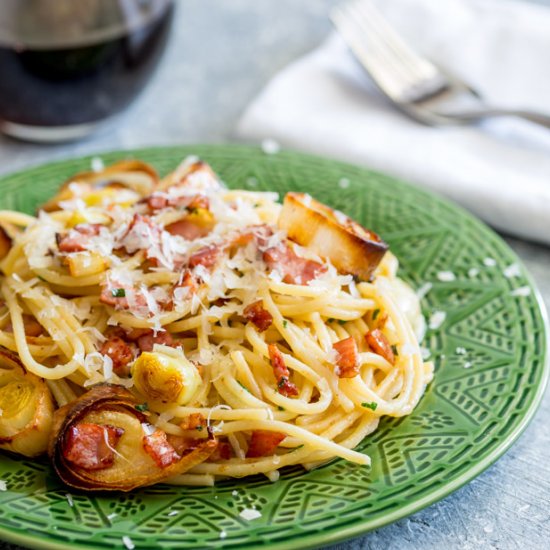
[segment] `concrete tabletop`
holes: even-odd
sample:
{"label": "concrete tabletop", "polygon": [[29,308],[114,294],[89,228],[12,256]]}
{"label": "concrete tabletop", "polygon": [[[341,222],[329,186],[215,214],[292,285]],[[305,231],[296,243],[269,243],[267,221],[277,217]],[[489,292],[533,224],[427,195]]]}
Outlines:
{"label": "concrete tabletop", "polygon": [[[53,160],[115,149],[155,145],[229,141],[238,116],[272,75],[298,56],[315,47],[331,28],[326,13],[335,0],[180,0],[168,49],[161,65],[153,80],[141,96],[124,114],[91,137],[75,143],[50,146],[27,144],[0,137],[0,174]],[[408,518],[354,540],[334,546],[331,550],[385,549],[476,549],[521,550],[550,548],[550,392],[547,391],[538,414],[514,446],[488,470],[473,481],[447,498]],[[550,308],[550,248],[507,237],[508,242],[529,269],[541,290],[546,306]],[[0,550],[17,548],[0,542]],[[549,5],[550,0],[538,0]]]}

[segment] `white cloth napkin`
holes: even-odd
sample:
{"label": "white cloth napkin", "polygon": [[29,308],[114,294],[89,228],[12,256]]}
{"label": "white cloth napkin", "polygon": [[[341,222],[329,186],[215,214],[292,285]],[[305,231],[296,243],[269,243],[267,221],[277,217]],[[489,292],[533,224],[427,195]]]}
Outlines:
{"label": "white cloth napkin", "polygon": [[[244,114],[237,127],[237,135],[248,140],[274,139],[282,145],[358,163],[405,179],[450,197],[498,229],[527,238],[550,243],[550,130],[513,118],[494,119],[479,126],[432,128],[411,121],[388,105],[376,91],[339,36],[333,34],[318,49],[287,67],[272,80]],[[377,0],[375,4],[399,33],[420,52],[477,88],[489,102],[500,106],[523,107],[550,113],[550,72],[547,65],[550,48],[550,9],[534,4],[504,0]]]}

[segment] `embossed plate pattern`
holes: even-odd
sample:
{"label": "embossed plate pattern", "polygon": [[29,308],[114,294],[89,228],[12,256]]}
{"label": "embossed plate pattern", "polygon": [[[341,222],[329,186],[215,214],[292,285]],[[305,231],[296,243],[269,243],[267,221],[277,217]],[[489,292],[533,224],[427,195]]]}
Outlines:
{"label": "embossed plate pattern", "polygon": [[[401,275],[417,287],[430,280],[434,286],[422,302],[426,315],[436,310],[447,312],[442,328],[428,332],[426,345],[432,350],[436,365],[436,376],[412,416],[382,421],[380,429],[358,447],[372,457],[372,470],[339,460],[308,474],[296,467],[284,471],[280,481],[274,484],[259,476],[243,481],[224,481],[214,488],[180,488],[161,486],[116,496],[91,496],[70,492],[57,481],[45,460],[40,462],[0,456],[0,477],[8,486],[0,495],[0,537],[35,548],[122,548],[122,536],[129,535],[137,548],[196,548],[205,547],[293,549],[319,546],[357,535],[396,520],[438,500],[479,474],[507,449],[529,422],[541,397],[547,379],[545,318],[537,293],[522,267],[520,277],[505,277],[502,270],[519,260],[503,241],[479,221],[446,201],[380,174],[345,164],[290,152],[267,156],[257,149],[238,146],[190,146],[101,154],[105,162],[132,156],[152,163],[162,174],[170,170],[187,154],[196,153],[212,164],[230,186],[275,191],[302,190],[343,211],[381,234],[401,260]],[[90,167],[90,157],[38,167],[0,179],[0,207],[32,212],[67,176]],[[263,514],[258,519],[247,521],[238,516],[242,508],[254,506]],[[437,277],[439,271],[453,271],[457,280],[442,283]],[[530,287],[529,295],[513,295],[514,288]],[[466,354],[456,354],[457,347],[466,349]]]}

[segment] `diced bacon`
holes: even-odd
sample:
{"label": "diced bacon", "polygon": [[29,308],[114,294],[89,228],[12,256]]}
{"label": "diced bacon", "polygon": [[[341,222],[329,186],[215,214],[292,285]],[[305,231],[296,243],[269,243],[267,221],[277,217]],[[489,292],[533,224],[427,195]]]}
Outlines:
{"label": "diced bacon", "polygon": [[163,194],[155,194],[155,193],[142,200],[147,203],[147,205],[151,211],[161,210],[169,206],[169,201],[168,197]]}
{"label": "diced bacon", "polygon": [[202,264],[205,268],[209,268],[215,265],[222,250],[220,246],[213,245],[209,245],[201,248],[196,252],[190,256],[188,265],[192,268]]}
{"label": "diced bacon", "polygon": [[337,357],[336,361],[339,371],[339,378],[351,378],[357,376],[359,373],[359,358],[358,349],[355,341],[352,337],[348,337],[333,344],[333,348],[337,353]]}
{"label": "diced bacon", "polygon": [[158,429],[150,435],[143,436],[143,445],[144,449],[153,459],[159,468],[163,469],[179,461],[181,457],[178,454],[167,438],[167,434],[163,431]]}
{"label": "diced bacon", "polygon": [[[25,335],[28,337],[37,337],[43,334],[43,327],[32,315],[24,314],[22,316],[24,328]],[[13,333],[13,327],[11,321],[10,321],[4,330],[7,332]]]}
{"label": "diced bacon", "polygon": [[56,234],[56,240],[60,252],[67,253],[86,251],[90,244],[91,238],[98,235],[102,226],[101,224],[78,224],[65,235]]}
{"label": "diced bacon", "polygon": [[126,338],[131,341],[135,342],[141,337],[147,334],[151,333],[151,329],[147,328],[131,328],[124,331],[123,330],[125,337]]}
{"label": "diced bacon", "polygon": [[110,357],[113,363],[113,370],[118,375],[126,375],[130,372],[127,366],[134,358],[134,354],[132,348],[121,338],[117,336],[110,336],[103,344],[100,350],[101,354]]}
{"label": "diced bacon", "polygon": [[390,364],[395,365],[395,356],[391,346],[388,341],[385,335],[379,329],[375,329],[366,334],[366,341],[369,346],[373,352],[385,358]]}
{"label": "diced bacon", "polygon": [[144,351],[149,352],[153,350],[154,344],[159,344],[167,346],[171,346],[176,345],[170,333],[166,331],[159,332],[155,335],[151,329],[149,332],[141,336],[137,340],[137,345],[143,353]]}
{"label": "diced bacon", "polygon": [[249,243],[254,240],[262,253],[267,246],[269,238],[273,236],[273,231],[267,224],[258,224],[249,226],[240,231],[231,239],[230,244],[231,247],[236,247],[245,246]]}
{"label": "diced bacon", "polygon": [[214,461],[225,460],[229,460],[232,455],[232,449],[230,444],[226,441],[218,441],[218,445],[214,452],[209,458]]}
{"label": "diced bacon", "polygon": [[153,247],[160,247],[162,228],[149,217],[135,213],[126,231],[119,240],[118,245],[123,248],[125,248],[127,252],[131,254],[139,250],[148,250]]}
{"label": "diced bacon", "polygon": [[210,205],[208,197],[202,194],[174,196],[166,193],[154,193],[145,199],[144,200],[151,211],[161,210],[169,207],[174,208],[184,208],[190,211],[197,209],[201,209],[208,210]]}
{"label": "diced bacon", "polygon": [[179,220],[166,226],[165,230],[172,235],[176,236],[180,236],[189,241],[192,241],[205,236],[209,234],[211,229],[207,226],[197,224],[186,218],[185,219]]}
{"label": "diced bacon", "polygon": [[147,300],[141,291],[130,286],[119,284],[115,281],[107,281],[101,285],[102,290],[100,296],[100,301],[108,305],[114,306],[117,309],[130,309],[130,295],[131,299],[132,307],[139,308],[143,308],[147,307]]}
{"label": "diced bacon", "polygon": [[293,249],[286,244],[282,244],[268,249],[263,253],[263,259],[270,270],[276,270],[281,273],[284,282],[289,284],[306,285],[312,280],[321,274],[327,271],[327,267],[319,262],[297,256]]}
{"label": "diced bacon", "polygon": [[257,458],[272,455],[279,444],[285,439],[286,435],[282,433],[263,430],[256,430],[252,432],[246,457],[249,458]]}
{"label": "diced bacon", "polygon": [[204,416],[200,413],[192,413],[181,422],[180,426],[182,430],[193,430],[199,428],[204,428],[207,426],[207,422]]}
{"label": "diced bacon", "polygon": [[261,299],[246,306],[243,312],[244,317],[252,322],[257,327],[260,332],[267,330],[271,325],[273,321],[273,317],[268,311],[263,308],[263,302]]}
{"label": "diced bacon", "polygon": [[278,392],[287,397],[296,396],[299,394],[297,387],[290,380],[290,373],[284,361],[284,359],[281,353],[275,344],[268,344],[268,351],[270,360],[277,383]]}
{"label": "diced bacon", "polygon": [[114,464],[115,452],[114,450],[120,438],[124,434],[124,429],[108,425],[100,425],[92,423],[81,423],[72,426],[68,429],[63,448],[63,457],[77,467],[87,470],[97,470],[106,469],[110,467]]}
{"label": "diced bacon", "polygon": [[167,434],[167,439],[168,443],[172,446],[177,454],[181,457],[186,454],[190,452],[200,445],[204,440],[179,436],[172,434]]}

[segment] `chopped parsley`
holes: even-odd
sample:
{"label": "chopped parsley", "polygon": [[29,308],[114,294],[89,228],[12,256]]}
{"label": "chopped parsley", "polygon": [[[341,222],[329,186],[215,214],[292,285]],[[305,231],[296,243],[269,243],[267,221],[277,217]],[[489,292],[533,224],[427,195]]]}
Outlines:
{"label": "chopped parsley", "polygon": [[191,214],[198,214],[198,208],[196,207],[186,207],[186,210]]}
{"label": "chopped parsley", "polygon": [[261,205],[261,203],[255,203],[254,206],[254,208],[259,208]]}
{"label": "chopped parsley", "polygon": [[399,356],[399,351],[398,353],[397,345],[393,344],[395,345],[391,345],[391,347],[392,351],[395,356]]}
{"label": "chopped parsley", "polygon": [[328,320],[329,324],[330,322],[334,322],[336,320],[333,318],[329,318]]}
{"label": "chopped parsley", "polygon": [[278,406],[278,410],[281,411],[285,411],[285,408],[281,406]]}
{"label": "chopped parsley", "polygon": [[197,425],[195,429],[198,431],[202,431],[203,430],[203,426],[201,425]]}
{"label": "chopped parsley", "polygon": [[287,328],[288,322],[286,319],[284,320],[283,321],[283,327],[286,328]]}
{"label": "chopped parsley", "polygon": [[239,381],[237,381],[240,386],[246,391],[249,393],[251,393],[249,389]]}
{"label": "chopped parsley", "polygon": [[117,289],[112,289],[111,292],[112,296],[116,298],[121,298],[126,296],[125,289],[123,288],[115,288]]}
{"label": "chopped parsley", "polygon": [[362,407],[370,409],[373,411],[375,411],[377,407],[377,403],[375,402],[362,402],[361,405]]}
{"label": "chopped parsley", "polygon": [[46,279],[39,275],[37,275],[38,279],[44,282],[47,282]]}
{"label": "chopped parsley", "polygon": [[149,410],[148,404],[146,402],[144,403],[135,405],[135,409],[141,412],[144,412]]}
{"label": "chopped parsley", "polygon": [[343,325],[347,323],[347,321],[345,320],[338,320],[338,324]]}
{"label": "chopped parsley", "polygon": [[376,320],[380,312],[380,309],[376,309],[373,311],[372,318],[373,321]]}
{"label": "chopped parsley", "polygon": [[236,274],[241,278],[244,277],[244,273],[240,270],[239,269],[235,269]]}
{"label": "chopped parsley", "polygon": [[280,390],[281,389],[288,383],[288,378],[284,376],[282,376],[279,380],[277,386]]}

